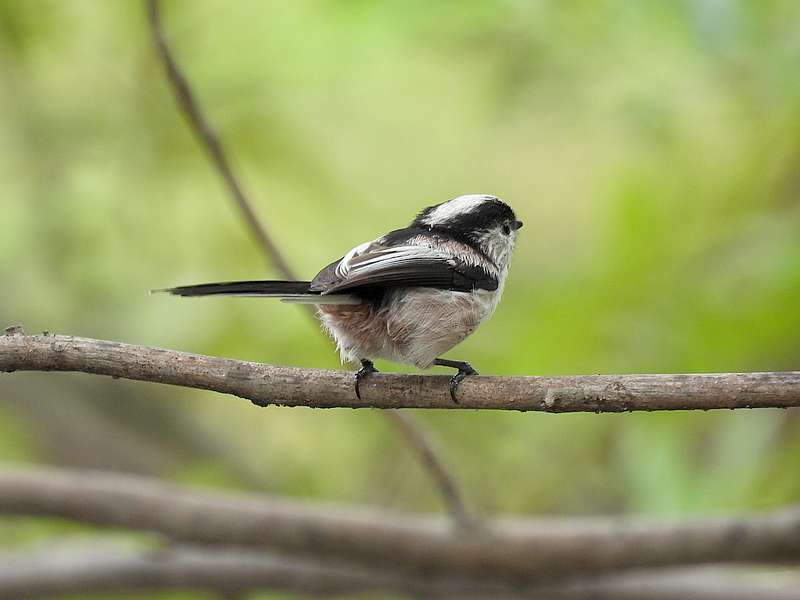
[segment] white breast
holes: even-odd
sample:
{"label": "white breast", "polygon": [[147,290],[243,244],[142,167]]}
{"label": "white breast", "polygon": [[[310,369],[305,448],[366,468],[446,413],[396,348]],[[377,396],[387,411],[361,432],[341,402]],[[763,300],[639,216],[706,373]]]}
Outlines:
{"label": "white breast", "polygon": [[476,330],[479,324],[492,315],[499,301],[502,288],[495,291],[479,290],[472,292],[457,292],[427,288],[405,288],[393,293],[386,304],[384,311],[389,343],[386,347],[387,353],[383,358],[424,368],[431,366],[433,360],[448,351]]}

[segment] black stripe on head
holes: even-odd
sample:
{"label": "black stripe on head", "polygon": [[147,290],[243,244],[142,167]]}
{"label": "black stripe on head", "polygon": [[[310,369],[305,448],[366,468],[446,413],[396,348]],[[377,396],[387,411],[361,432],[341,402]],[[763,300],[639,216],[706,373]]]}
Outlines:
{"label": "black stripe on head", "polygon": [[471,196],[457,198],[448,202],[426,208],[417,216],[411,227],[425,227],[429,229],[439,229],[464,234],[472,232],[491,229],[504,223],[516,221],[516,217],[512,209],[502,201],[493,196]]}

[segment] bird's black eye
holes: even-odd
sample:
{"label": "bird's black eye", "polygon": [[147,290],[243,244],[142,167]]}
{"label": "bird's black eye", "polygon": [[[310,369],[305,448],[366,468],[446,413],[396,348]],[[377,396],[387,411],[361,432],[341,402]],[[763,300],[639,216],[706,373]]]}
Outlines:
{"label": "bird's black eye", "polygon": [[504,224],[502,228],[502,231],[504,235],[510,235],[511,230],[509,225],[508,224]]}

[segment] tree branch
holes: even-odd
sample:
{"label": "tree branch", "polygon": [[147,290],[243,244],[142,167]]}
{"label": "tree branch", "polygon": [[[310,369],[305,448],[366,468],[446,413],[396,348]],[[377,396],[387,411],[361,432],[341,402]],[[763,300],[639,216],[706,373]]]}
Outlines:
{"label": "tree branch", "polygon": [[329,562],[280,557],[250,550],[177,546],[151,551],[145,551],[116,544],[94,542],[93,544],[71,544],[64,547],[23,554],[5,556],[0,564],[0,600],[19,600],[53,595],[176,590],[214,591],[235,596],[252,591],[263,590],[328,597],[349,593],[380,592],[420,593],[431,594],[441,587],[454,591],[454,586],[444,586],[410,580],[397,574],[384,574],[365,567],[348,567]]}
{"label": "tree branch", "polygon": [[263,548],[286,553],[395,569],[411,574],[435,574],[531,582],[631,569],[727,562],[759,562],[800,559],[800,506],[766,514],[668,523],[633,519],[525,520],[499,519],[477,535],[454,535],[442,519],[377,511],[366,507],[341,508],[292,504],[265,496],[217,494],[173,486],[138,476],[60,470],[0,471],[0,514],[60,517],[94,525],[118,527],[155,532],[181,542]]}
{"label": "tree branch", "polygon": [[800,407],[800,372],[660,375],[602,375],[535,377],[468,377],[459,387],[459,404],[453,403],[448,390],[449,377],[379,373],[370,376],[361,383],[361,400],[353,392],[353,375],[347,372],[275,366],[108,341],[60,335],[28,335],[12,332],[0,337],[0,371],[72,371],[210,390],[242,397],[258,405],[308,406],[318,408],[456,408],[559,412],[605,412]]}
{"label": "tree branch", "polygon": [[[205,116],[193,92],[190,84],[173,55],[162,26],[159,0],[145,0],[156,51],[164,67],[166,76],[173,90],[177,103],[187,122],[207,152],[215,169],[219,172],[242,215],[245,223],[267,258],[284,278],[291,280],[298,279],[262,223],[232,168],[219,138]],[[396,415],[388,412],[384,415],[402,434],[438,487],[446,506],[459,526],[470,527],[479,521],[467,508],[460,489],[435,450],[429,435],[408,415]],[[309,305],[302,305],[313,318],[314,308]]]}
{"label": "tree branch", "polygon": [[729,568],[712,568],[673,569],[589,578],[567,584],[543,587],[527,587],[465,578],[420,576],[410,577],[394,572],[324,561],[283,557],[247,550],[173,546],[164,550],[149,551],[101,540],[90,542],[65,544],[34,552],[4,555],[0,564],[0,600],[21,600],[54,595],[176,590],[216,591],[235,596],[261,590],[328,597],[356,593],[397,593],[413,597],[487,600],[491,599],[534,598],[538,600],[683,600],[690,598],[697,600],[796,600],[800,577],[790,574],[766,575]]}
{"label": "tree branch", "polygon": [[387,410],[386,416],[402,434],[410,446],[415,450],[422,465],[432,476],[437,483],[445,504],[458,527],[465,531],[474,531],[482,526],[481,519],[470,510],[460,490],[426,432],[419,423],[412,419],[409,415],[397,410]]}
{"label": "tree branch", "polygon": [[167,78],[175,94],[177,102],[190,127],[208,153],[213,165],[220,175],[238,207],[245,222],[265,255],[282,277],[289,279],[295,279],[293,272],[257,215],[232,169],[219,137],[204,115],[201,107],[195,98],[187,79],[183,74],[171,51],[161,24],[160,13],[160,4],[158,0],[146,0],[147,12],[157,53],[164,67]]}

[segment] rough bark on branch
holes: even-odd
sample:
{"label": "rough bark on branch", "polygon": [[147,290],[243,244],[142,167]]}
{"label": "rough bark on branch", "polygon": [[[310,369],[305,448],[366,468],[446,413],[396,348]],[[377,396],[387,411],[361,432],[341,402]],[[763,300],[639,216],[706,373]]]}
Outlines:
{"label": "rough bark on branch", "polygon": [[788,574],[743,573],[740,569],[709,567],[686,569],[674,569],[587,578],[571,583],[544,587],[530,587],[460,578],[411,577],[370,568],[319,561],[275,556],[258,551],[177,546],[162,550],[150,551],[101,540],[91,542],[73,543],[28,553],[8,554],[0,557],[0,600],[23,600],[55,595],[177,590],[215,591],[234,596],[262,590],[327,597],[344,594],[389,593],[428,598],[455,598],[475,600],[510,600],[514,598],[544,600],[731,600],[796,600],[800,576]]}
{"label": "rough bark on branch", "polygon": [[442,574],[529,582],[631,569],[728,562],[764,562],[800,559],[800,506],[760,515],[699,519],[673,523],[616,518],[525,520],[499,519],[472,535],[454,533],[447,521],[433,517],[413,516],[361,507],[342,508],[293,504],[265,496],[210,493],[172,485],[141,477],[93,472],[39,469],[26,471],[8,470],[0,472],[0,514],[60,517],[90,524],[156,532],[182,542],[266,548],[285,553],[333,559],[402,570],[411,574]]}
{"label": "rough bark on branch", "polygon": [[57,335],[27,335],[10,330],[0,338],[0,371],[73,371],[210,390],[246,398],[258,405],[308,406],[318,408],[346,407],[401,408],[444,408],[495,409],[554,412],[611,412],[698,409],[800,407],[800,372],[658,375],[604,375],[525,377],[467,377],[459,388],[460,403],[454,404],[448,392],[449,377],[379,373],[371,375],[361,383],[361,400],[354,394],[352,373],[276,366],[94,339]]}

